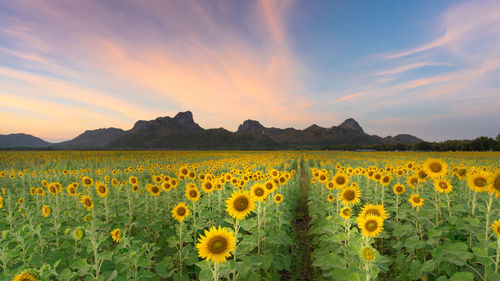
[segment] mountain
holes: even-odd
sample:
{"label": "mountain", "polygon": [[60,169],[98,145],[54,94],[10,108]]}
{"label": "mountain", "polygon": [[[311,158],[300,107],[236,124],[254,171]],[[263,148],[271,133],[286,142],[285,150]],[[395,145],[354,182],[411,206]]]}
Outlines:
{"label": "mountain", "polygon": [[103,128],[99,129],[93,130],[88,130],[71,140],[56,144],[56,147],[79,148],[100,148],[104,147],[121,135],[125,132],[121,129],[113,128]]}
{"label": "mountain", "polygon": [[20,133],[21,134],[16,134],[0,135],[0,148],[15,147],[26,147],[39,148],[48,147],[52,145],[52,144],[34,136]]}
{"label": "mountain", "polygon": [[86,131],[72,140],[56,144],[46,143],[46,147],[52,145],[57,148],[86,149],[90,148],[113,149],[155,149],[178,150],[218,150],[251,149],[255,150],[264,149],[321,149],[343,145],[371,145],[409,143],[417,143],[423,141],[416,137],[404,134],[384,137],[366,134],[357,121],[351,118],[347,119],[339,125],[326,128],[314,124],[303,130],[288,128],[284,129],[264,126],[256,120],[246,120],[238,128],[237,132],[231,132],[223,128],[205,129],[199,126],[195,121],[191,112],[180,112],[173,117],[161,117],[147,121],[143,120],[137,121],[131,129],[126,131],[115,128],[100,129]]}

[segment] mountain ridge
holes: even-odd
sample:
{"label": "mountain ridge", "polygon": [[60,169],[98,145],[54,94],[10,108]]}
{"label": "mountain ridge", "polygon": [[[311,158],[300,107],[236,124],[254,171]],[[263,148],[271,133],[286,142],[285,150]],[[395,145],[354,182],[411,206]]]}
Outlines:
{"label": "mountain ridge", "polygon": [[[138,120],[131,129],[127,130],[115,128],[102,128],[94,130],[87,130],[73,139],[58,143],[50,143],[29,135],[24,134],[25,141],[16,140],[25,147],[43,147],[85,149],[97,148],[102,149],[167,149],[176,150],[180,149],[191,150],[234,149],[319,149],[323,147],[348,144],[357,145],[369,145],[407,143],[414,143],[423,142],[419,138],[406,134],[382,137],[366,134],[358,122],[352,118],[348,118],[339,125],[326,128],[314,124],[304,129],[265,127],[259,121],[250,119],[244,121],[234,133],[223,128],[204,129],[194,121],[192,111],[178,112],[174,117],[165,116],[150,120]],[[17,147],[13,141],[0,135],[0,147]],[[31,143],[37,146],[30,146]]]}

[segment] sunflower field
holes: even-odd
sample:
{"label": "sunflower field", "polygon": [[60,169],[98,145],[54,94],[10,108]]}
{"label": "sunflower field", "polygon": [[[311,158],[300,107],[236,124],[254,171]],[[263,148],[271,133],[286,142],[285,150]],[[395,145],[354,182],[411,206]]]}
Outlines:
{"label": "sunflower field", "polygon": [[84,151],[14,152],[0,151],[0,280],[32,281],[37,280],[439,280],[500,280],[500,211],[500,154],[495,152],[476,153],[354,152],[246,152]]}

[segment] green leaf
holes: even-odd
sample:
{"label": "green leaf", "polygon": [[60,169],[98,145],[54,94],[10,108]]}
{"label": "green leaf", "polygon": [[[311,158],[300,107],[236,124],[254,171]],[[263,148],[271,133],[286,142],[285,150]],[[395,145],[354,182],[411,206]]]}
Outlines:
{"label": "green leaf", "polygon": [[472,281],[474,280],[474,276],[473,273],[469,272],[457,272],[451,276],[451,280],[458,281]]}
{"label": "green leaf", "polygon": [[118,273],[116,270],[114,270],[107,279],[107,281],[109,281],[113,280],[117,277]]}

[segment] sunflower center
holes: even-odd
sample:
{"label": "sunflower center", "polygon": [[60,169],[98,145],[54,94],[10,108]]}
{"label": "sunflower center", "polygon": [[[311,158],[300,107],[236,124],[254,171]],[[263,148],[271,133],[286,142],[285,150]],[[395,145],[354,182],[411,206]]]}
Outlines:
{"label": "sunflower center", "polygon": [[388,177],[384,177],[383,180],[384,184],[385,183],[389,182],[389,178]]}
{"label": "sunflower center", "polygon": [[336,179],[336,183],[339,185],[343,185],[345,182],[345,178],[343,177],[337,177]]}
{"label": "sunflower center", "polygon": [[273,186],[271,183],[267,183],[266,186],[267,189],[270,190],[274,187]]}
{"label": "sunflower center", "polygon": [[279,201],[281,201],[281,197],[280,196],[276,196],[276,200]]}
{"label": "sunflower center", "polygon": [[208,244],[208,248],[210,252],[215,254],[219,254],[223,252],[227,249],[227,242],[225,238],[221,237],[215,237],[211,239]]}
{"label": "sunflower center", "polygon": [[380,212],[378,210],[374,209],[370,209],[366,211],[366,214],[369,215],[373,215],[381,217],[380,216]]}
{"label": "sunflower center", "polygon": [[186,212],[185,208],[183,207],[179,207],[177,210],[177,214],[180,216],[184,216]]}
{"label": "sunflower center", "polygon": [[101,193],[105,193],[106,191],[106,187],[104,186],[100,186],[99,189],[100,194]]}
{"label": "sunflower center", "polygon": [[91,200],[87,198],[86,200],[85,198],[84,204],[87,206],[91,206],[92,204]]}
{"label": "sunflower center", "polygon": [[195,190],[191,190],[189,193],[190,196],[193,197],[197,197],[197,191]]}
{"label": "sunflower center", "polygon": [[448,187],[448,186],[445,182],[441,182],[440,181],[439,186],[442,190],[446,190]]}
{"label": "sunflower center", "polygon": [[205,188],[209,190],[212,189],[212,184],[208,182],[205,186]]}
{"label": "sunflower center", "polygon": [[479,187],[483,187],[485,186],[487,181],[486,180],[484,177],[476,177],[474,180],[474,184]]}
{"label": "sunflower center", "polygon": [[320,177],[320,181],[321,179],[322,181],[326,179],[326,176],[325,175],[321,175]]}
{"label": "sunflower center", "polygon": [[414,198],[413,199],[414,203],[420,203],[421,199],[420,201],[420,198],[416,197]]}
{"label": "sunflower center", "polygon": [[396,189],[397,192],[399,193],[403,191],[403,188],[401,186],[397,186]]}
{"label": "sunflower center", "polygon": [[154,193],[158,193],[159,192],[159,188],[156,186],[152,186],[154,187],[151,187],[152,192]]}
{"label": "sunflower center", "polygon": [[413,185],[417,183],[417,179],[415,178],[411,178],[410,181],[411,184]]}
{"label": "sunflower center", "polygon": [[343,212],[344,215],[349,216],[351,212],[350,209],[345,209]]}
{"label": "sunflower center", "polygon": [[429,164],[429,168],[433,173],[437,173],[441,172],[442,168],[441,164],[436,162],[433,162]]}
{"label": "sunflower center", "polygon": [[243,211],[247,209],[249,205],[249,202],[247,198],[242,196],[241,196],[237,198],[236,198],[233,204],[234,208],[238,211]]}
{"label": "sunflower center", "polygon": [[365,225],[366,229],[370,232],[371,232],[375,231],[378,227],[378,223],[377,222],[373,220],[369,220]]}
{"label": "sunflower center", "polygon": [[255,192],[255,196],[256,195],[260,197],[264,195],[264,190],[261,188],[256,188]]}
{"label": "sunflower center", "polygon": [[351,201],[355,199],[356,195],[354,191],[352,190],[346,190],[343,195],[344,199],[347,201]]}
{"label": "sunflower center", "polygon": [[458,175],[463,176],[466,174],[466,169],[460,169],[457,171]]}
{"label": "sunflower center", "polygon": [[374,252],[370,249],[366,249],[363,251],[363,255],[366,260],[373,260],[374,258]]}

